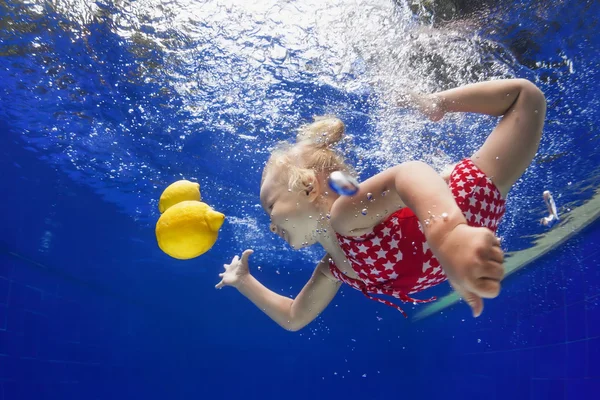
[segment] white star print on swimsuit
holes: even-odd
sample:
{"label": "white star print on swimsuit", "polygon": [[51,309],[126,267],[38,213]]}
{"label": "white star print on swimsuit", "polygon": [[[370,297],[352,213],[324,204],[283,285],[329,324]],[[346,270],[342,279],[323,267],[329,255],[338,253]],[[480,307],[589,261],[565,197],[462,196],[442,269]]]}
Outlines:
{"label": "white star print on swimsuit", "polygon": [[[353,279],[346,276],[330,260],[330,270],[337,279],[364,293],[368,298],[396,308],[406,317],[406,313],[397,305],[387,300],[371,296],[371,294],[382,294],[392,296],[406,302],[420,303],[434,301],[435,297],[425,300],[413,299],[407,295],[425,290],[446,280],[444,271],[428,246],[420,222],[410,208],[403,208],[396,211],[374,228],[372,232],[356,237],[337,236],[340,245],[353,269],[358,275],[359,279]],[[465,159],[456,165],[450,177],[449,186],[469,225],[474,226],[485,226],[495,232],[505,210],[505,201],[491,180],[469,159]]]}

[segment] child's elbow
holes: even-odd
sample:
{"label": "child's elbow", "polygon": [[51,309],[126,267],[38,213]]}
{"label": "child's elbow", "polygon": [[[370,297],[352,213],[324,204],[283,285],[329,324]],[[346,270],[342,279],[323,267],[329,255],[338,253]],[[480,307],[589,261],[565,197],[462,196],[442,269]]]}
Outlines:
{"label": "child's elbow", "polygon": [[300,313],[296,312],[290,308],[290,318],[282,327],[288,331],[293,332],[297,332],[299,331],[315,319],[311,315],[304,313]]}
{"label": "child's elbow", "polygon": [[299,331],[307,325],[306,323],[289,321],[285,326],[284,324],[283,328],[286,330],[290,332],[297,332]]}
{"label": "child's elbow", "polygon": [[539,109],[545,110],[546,106],[546,99],[544,94],[542,90],[532,82],[526,79],[519,79],[521,86],[520,96],[526,97],[528,102],[536,105]]}

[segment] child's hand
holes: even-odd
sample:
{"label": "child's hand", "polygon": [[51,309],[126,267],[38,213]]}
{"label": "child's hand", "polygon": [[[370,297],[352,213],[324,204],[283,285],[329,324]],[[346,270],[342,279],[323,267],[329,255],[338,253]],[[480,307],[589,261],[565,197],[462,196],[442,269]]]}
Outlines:
{"label": "child's hand", "polygon": [[243,280],[245,276],[249,275],[248,259],[254,250],[248,249],[243,252],[241,259],[236,255],[232,260],[230,264],[224,264],[225,272],[218,274],[222,279],[214,288],[220,289],[224,286],[230,286],[237,287]]}
{"label": "child's hand", "polygon": [[474,317],[479,316],[484,308],[482,298],[494,298],[498,296],[504,274],[503,260],[504,258],[499,239],[491,230],[483,227],[472,227],[465,224],[460,224],[447,234],[440,245],[436,256],[442,265],[451,285],[468,304],[472,308]]}
{"label": "child's hand", "polygon": [[408,94],[401,96],[397,103],[398,106],[412,107],[416,109],[432,121],[436,122],[442,119],[446,112],[442,99],[434,95],[422,94],[410,91]]}

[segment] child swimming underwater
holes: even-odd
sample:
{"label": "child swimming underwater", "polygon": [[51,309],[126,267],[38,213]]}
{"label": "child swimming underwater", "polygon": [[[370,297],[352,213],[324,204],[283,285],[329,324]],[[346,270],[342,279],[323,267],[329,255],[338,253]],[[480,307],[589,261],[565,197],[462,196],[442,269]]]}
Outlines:
{"label": "child swimming underwater", "polygon": [[373,294],[389,295],[406,302],[426,302],[409,296],[446,280],[470,306],[475,317],[482,313],[484,298],[498,297],[504,273],[503,252],[495,232],[505,209],[505,198],[511,187],[531,163],[540,142],[546,111],[545,96],[533,83],[523,79],[509,79],[477,83],[429,95],[412,95],[413,105],[434,122],[449,112],[470,112],[502,117],[483,145],[472,156],[457,163],[446,182],[432,167],[422,162],[412,161],[394,166],[360,183],[358,192],[353,196],[340,196],[328,189],[327,178],[333,171],[352,172],[350,168],[330,146],[339,141],[344,133],[344,123],[335,117],[319,117],[311,124],[301,127],[295,144],[281,145],[272,153],[263,172],[260,196],[262,206],[271,218],[270,229],[296,249],[320,243],[327,252],[300,293],[293,299],[275,293],[265,287],[251,274],[247,260],[254,250],[246,250],[227,264],[216,287],[233,286],[282,327],[291,331],[299,330],[315,319],[330,304],[343,282],[361,291],[368,297],[404,311],[398,306]]}

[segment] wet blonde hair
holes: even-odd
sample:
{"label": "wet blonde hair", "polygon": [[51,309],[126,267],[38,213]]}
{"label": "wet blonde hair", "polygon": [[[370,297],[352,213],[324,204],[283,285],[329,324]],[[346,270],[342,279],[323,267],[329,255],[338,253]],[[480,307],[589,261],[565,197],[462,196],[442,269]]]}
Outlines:
{"label": "wet blonde hair", "polygon": [[302,125],[297,131],[296,143],[282,142],[278,143],[272,153],[263,171],[261,185],[268,173],[275,169],[278,177],[283,184],[287,178],[288,188],[295,191],[305,190],[308,182],[316,180],[318,175],[330,173],[337,170],[346,172],[352,175],[356,175],[353,169],[346,164],[341,154],[331,147],[341,140],[345,131],[345,125],[339,118],[329,115],[314,117],[314,122]]}

